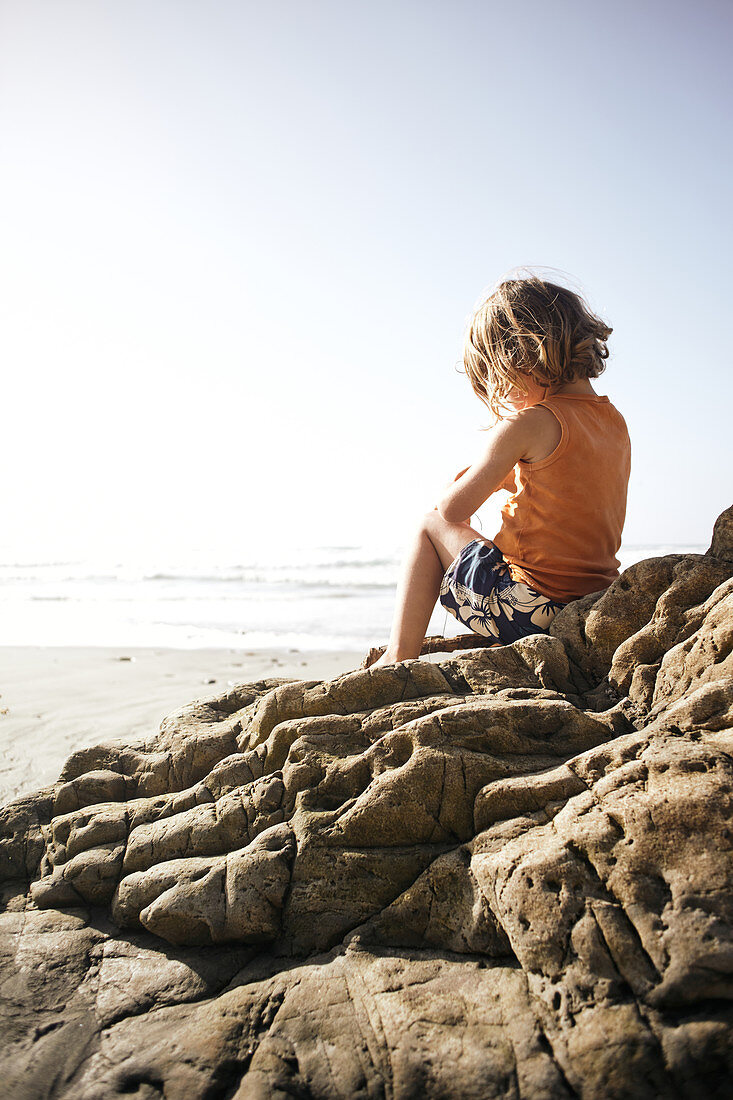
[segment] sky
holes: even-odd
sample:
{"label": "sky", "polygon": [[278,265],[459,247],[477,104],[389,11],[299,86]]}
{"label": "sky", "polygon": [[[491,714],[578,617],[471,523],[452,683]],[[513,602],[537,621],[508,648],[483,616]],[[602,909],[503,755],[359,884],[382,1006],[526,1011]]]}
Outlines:
{"label": "sky", "polygon": [[[478,456],[490,419],[458,368],[464,327],[483,290],[516,266],[529,266],[580,291],[613,328],[609,366],[597,385],[626,416],[633,446],[625,543],[708,543],[714,518],[733,501],[731,469],[730,212],[731,5],[726,2],[614,2],[338,0],[0,0],[0,357],[3,397],[0,556],[38,561],[103,552],[118,557],[213,550],[231,560],[274,545],[397,545],[455,474]],[[490,502],[482,516],[488,536],[496,518]]]}

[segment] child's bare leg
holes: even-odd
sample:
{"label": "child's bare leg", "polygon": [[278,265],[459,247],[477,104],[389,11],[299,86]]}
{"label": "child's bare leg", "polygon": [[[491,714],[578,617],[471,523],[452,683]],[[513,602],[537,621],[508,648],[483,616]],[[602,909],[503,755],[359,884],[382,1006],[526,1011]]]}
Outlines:
{"label": "child's bare leg", "polygon": [[463,547],[476,538],[492,544],[469,525],[447,522],[436,509],[424,517],[404,560],[401,578],[398,588],[392,629],[388,646],[385,652],[371,667],[386,665],[419,656],[429,621],[440,591],[440,586],[444,572]]}

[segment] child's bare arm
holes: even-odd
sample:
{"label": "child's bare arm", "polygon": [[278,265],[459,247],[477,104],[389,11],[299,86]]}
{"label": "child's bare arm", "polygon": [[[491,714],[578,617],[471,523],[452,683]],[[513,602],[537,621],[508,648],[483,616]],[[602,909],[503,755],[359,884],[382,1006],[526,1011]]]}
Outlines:
{"label": "child's bare arm", "polygon": [[491,430],[486,450],[480,459],[457,477],[455,482],[443,495],[437,506],[441,515],[450,522],[465,523],[493,493],[498,490],[516,463],[531,454],[538,444],[538,438],[548,425],[547,417],[554,419],[548,410],[529,408],[499,423]]}

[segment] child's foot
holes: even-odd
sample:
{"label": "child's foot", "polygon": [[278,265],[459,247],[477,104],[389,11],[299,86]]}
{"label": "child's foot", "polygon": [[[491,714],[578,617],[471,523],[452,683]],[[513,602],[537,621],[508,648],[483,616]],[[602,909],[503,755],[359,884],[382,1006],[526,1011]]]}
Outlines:
{"label": "child's foot", "polygon": [[382,647],[373,647],[372,646],[363,660],[360,667],[366,669],[374,666],[383,656],[386,652],[386,647]]}
{"label": "child's foot", "polygon": [[401,661],[408,660],[420,654],[402,654],[391,651],[389,647],[371,648],[362,664],[362,668],[367,668],[372,669],[400,663]]}
{"label": "child's foot", "polygon": [[369,657],[373,652],[377,655],[372,661],[363,667],[373,669],[396,663],[394,659],[386,652],[388,651],[381,652],[381,650],[371,650],[367,660],[369,662]]}

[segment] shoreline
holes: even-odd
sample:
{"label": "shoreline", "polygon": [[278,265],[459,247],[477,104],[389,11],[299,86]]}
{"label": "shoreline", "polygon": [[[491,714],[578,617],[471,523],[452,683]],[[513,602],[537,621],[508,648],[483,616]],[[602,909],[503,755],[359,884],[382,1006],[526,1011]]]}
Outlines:
{"label": "shoreline", "polygon": [[73,751],[111,739],[134,740],[155,733],[162,719],[190,702],[223,693],[231,684],[251,682],[270,677],[315,680],[330,679],[359,667],[364,651],[299,651],[292,648],[275,648],[252,651],[233,649],[177,649],[161,647],[115,647],[0,646],[0,806],[56,781],[66,759]]}

